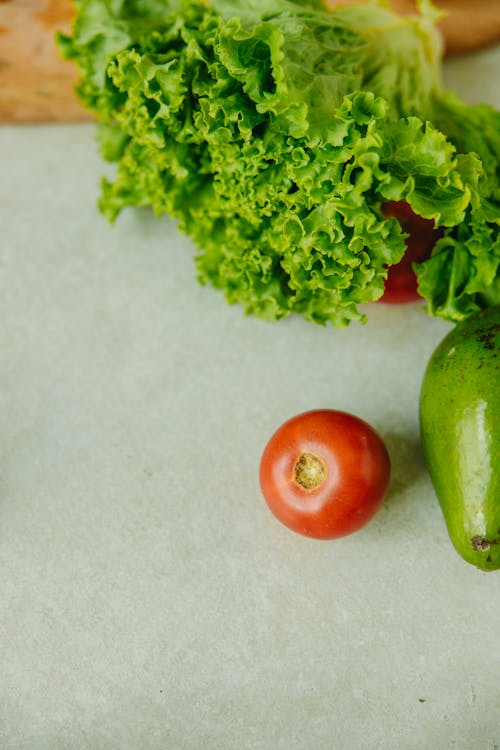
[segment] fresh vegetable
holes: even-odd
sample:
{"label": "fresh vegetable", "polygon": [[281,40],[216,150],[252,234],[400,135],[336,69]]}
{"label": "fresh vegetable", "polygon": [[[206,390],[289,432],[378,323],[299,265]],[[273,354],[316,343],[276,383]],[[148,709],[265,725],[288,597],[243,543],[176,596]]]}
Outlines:
{"label": "fresh vegetable", "polygon": [[284,423],[271,437],[264,450],[260,465],[260,483],[263,495],[272,513],[286,526],[299,534],[319,539],[332,539],[350,534],[360,529],[372,518],[383,502],[390,480],[390,460],[386,447],[377,432],[363,420],[353,415],[338,410],[314,410],[295,416]]}
{"label": "fresh vegetable", "polygon": [[407,236],[406,243],[406,250],[400,262],[390,267],[384,287],[384,292],[379,302],[390,304],[396,304],[416,301],[422,299],[418,291],[418,282],[414,267],[414,263],[421,263],[430,257],[434,246],[442,233],[436,229],[433,221],[424,219],[415,214],[407,203],[400,202],[389,202],[382,207],[385,216],[392,216],[398,219]]}
{"label": "fresh vegetable", "polygon": [[495,306],[483,311],[456,326],[444,339],[431,357],[423,381],[420,404],[420,424],[424,453],[431,478],[444,515],[450,537],[457,551],[465,560],[483,570],[500,570],[500,306]]}
{"label": "fresh vegetable", "polygon": [[315,322],[342,326],[365,317],[357,306],[382,297],[388,272],[404,257],[406,235],[397,219],[383,214],[387,202],[402,202],[441,230],[431,256],[416,266],[420,293],[427,301],[427,311],[450,320],[462,320],[487,305],[500,302],[500,190],[499,185],[500,113],[487,105],[469,106],[441,86],[441,40],[434,27],[431,3],[422,0],[420,16],[405,19],[390,12],[382,0],[326,12],[318,3],[283,0],[207,0],[77,0],[77,13],[72,35],[58,38],[62,54],[76,62],[82,77],[77,91],[85,105],[97,115],[102,154],[117,165],[115,178],[104,180],[100,208],[112,220],[126,206],[150,206],[158,214],[169,213],[198,246],[197,266],[200,280],[223,290],[229,302],[240,302],[248,312],[273,320],[295,312]]}

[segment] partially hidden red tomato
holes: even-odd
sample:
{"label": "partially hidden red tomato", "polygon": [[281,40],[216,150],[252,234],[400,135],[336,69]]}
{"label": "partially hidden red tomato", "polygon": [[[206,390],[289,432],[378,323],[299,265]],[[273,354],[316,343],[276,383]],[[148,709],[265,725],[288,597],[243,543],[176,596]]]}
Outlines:
{"label": "partially hidden red tomato", "polygon": [[424,219],[415,213],[407,203],[394,201],[385,203],[382,208],[385,217],[396,217],[400,222],[403,229],[409,236],[406,241],[407,249],[402,259],[399,263],[389,267],[384,293],[378,302],[396,304],[417,301],[421,298],[418,292],[417,278],[412,266],[413,264],[422,262],[429,258],[436,242],[442,234],[442,230],[436,228],[433,220]]}
{"label": "partially hidden red tomato", "polygon": [[342,411],[322,409],[303,413],[289,419],[272,435],[264,450],[260,465],[260,487],[271,512],[286,526],[297,533],[318,539],[333,539],[356,532],[374,516],[384,500],[390,481],[390,459],[384,443],[376,431],[362,419]]}

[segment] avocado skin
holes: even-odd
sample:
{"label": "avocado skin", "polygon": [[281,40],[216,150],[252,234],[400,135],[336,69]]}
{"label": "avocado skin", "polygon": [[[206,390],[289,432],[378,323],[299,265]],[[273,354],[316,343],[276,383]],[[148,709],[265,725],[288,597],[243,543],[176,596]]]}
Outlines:
{"label": "avocado skin", "polygon": [[500,570],[500,305],[486,309],[455,326],[437,347],[428,364],[423,380],[420,397],[420,431],[425,460],[434,488],[442,509],[452,543],[461,557],[482,570]]}

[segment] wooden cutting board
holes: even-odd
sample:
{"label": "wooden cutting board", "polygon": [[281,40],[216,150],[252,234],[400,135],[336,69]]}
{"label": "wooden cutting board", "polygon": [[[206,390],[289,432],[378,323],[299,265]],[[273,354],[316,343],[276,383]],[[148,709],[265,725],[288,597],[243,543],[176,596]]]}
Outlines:
{"label": "wooden cutting board", "polygon": [[73,7],[69,0],[0,0],[0,122],[11,122],[78,121],[90,118],[77,101],[73,91],[77,76],[74,64],[60,59],[55,49],[54,36],[56,30],[69,31],[73,14]]}
{"label": "wooden cutting board", "polygon": [[[89,119],[90,115],[80,106],[74,94],[74,86],[77,76],[73,63],[59,59],[54,43],[54,35],[57,30],[69,31],[74,10],[70,0],[0,0],[0,122],[49,122],[54,121],[73,122]],[[438,5],[450,13],[441,25],[446,43],[447,54],[463,53],[500,40],[500,0],[480,0],[477,4],[469,0],[435,0]],[[412,13],[415,8],[414,0],[391,0],[392,6],[402,13]],[[360,0],[323,0],[329,6],[352,3]]]}

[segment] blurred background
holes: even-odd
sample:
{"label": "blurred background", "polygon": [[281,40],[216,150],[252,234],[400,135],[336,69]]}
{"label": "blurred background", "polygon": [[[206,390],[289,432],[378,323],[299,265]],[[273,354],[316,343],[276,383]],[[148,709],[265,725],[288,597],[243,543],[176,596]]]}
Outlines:
{"label": "blurred background", "polygon": [[[75,97],[74,90],[77,74],[73,64],[59,59],[54,43],[54,35],[57,30],[68,31],[73,17],[73,6],[70,0],[0,0],[0,122],[74,122],[88,120],[90,115],[83,111]],[[445,14],[440,23],[447,56],[462,55],[500,41],[500,0],[484,0],[476,4],[467,0],[436,0],[436,4]],[[390,5],[399,12],[407,14],[416,11],[415,0],[390,0]],[[338,5],[356,4],[360,0],[324,0],[326,6],[332,8]]]}

